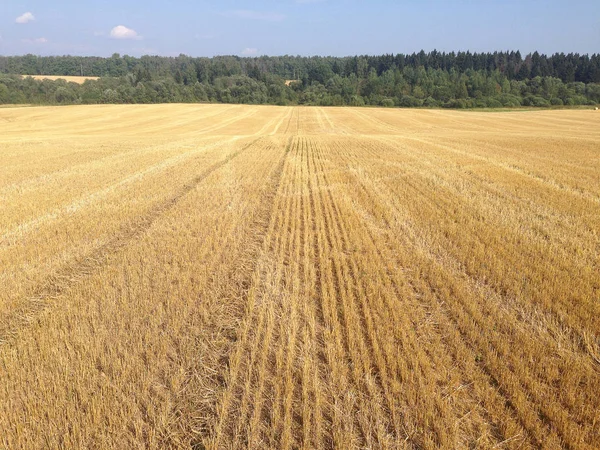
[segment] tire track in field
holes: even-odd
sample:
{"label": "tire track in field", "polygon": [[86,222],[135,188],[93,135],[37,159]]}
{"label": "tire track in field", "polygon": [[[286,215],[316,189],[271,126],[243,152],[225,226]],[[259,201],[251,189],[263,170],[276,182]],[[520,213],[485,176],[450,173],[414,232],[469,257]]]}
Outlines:
{"label": "tire track in field", "polygon": [[303,218],[302,222],[304,286],[309,286],[309,291],[303,303],[302,317],[304,321],[303,338],[304,345],[301,357],[303,361],[302,374],[302,395],[303,425],[302,440],[304,448],[312,448],[329,449],[333,448],[331,429],[332,424],[330,406],[331,401],[326,391],[326,376],[327,370],[323,329],[325,325],[321,307],[321,291],[318,285],[320,278],[320,271],[316,263],[319,250],[319,245],[317,237],[316,214],[307,147],[303,145],[301,149],[302,180]]}
{"label": "tire track in field", "polygon": [[[276,135],[285,122],[286,124],[286,130],[283,134],[287,133],[287,129],[291,120],[294,110],[292,107],[287,107],[287,114],[284,116],[282,118],[278,123],[274,129],[270,134],[271,135]],[[287,118],[287,123],[286,121]]]}
{"label": "tire track in field", "polygon": [[[263,378],[254,383],[256,390],[252,393],[252,383],[242,402],[263,404],[263,412],[255,408],[248,432],[241,428],[242,435],[248,434],[248,441],[236,440],[233,445],[247,445],[251,448],[258,448],[265,444],[271,448],[332,448],[330,435],[331,423],[325,381],[323,342],[317,339],[317,334],[322,330],[314,309],[320,298],[315,295],[317,281],[314,260],[314,217],[306,184],[311,174],[308,165],[308,149],[303,139],[296,139],[292,145],[285,185],[281,191],[281,201],[274,229],[279,231],[269,248],[273,258],[272,266],[280,277],[277,281],[285,294],[276,302],[273,311],[279,322],[269,346],[270,368],[259,368],[258,372],[264,372]],[[262,283],[267,279],[268,273],[261,276]],[[243,414],[238,420],[244,422]],[[267,397],[265,402],[259,397]],[[261,417],[264,423],[259,425]]]}
{"label": "tire track in field", "polygon": [[318,124],[320,127],[320,134],[325,134],[323,133],[330,134],[348,134],[344,130],[340,129],[336,130],[335,126],[331,120],[322,108],[317,108],[314,110],[316,115]]}
{"label": "tire track in field", "polygon": [[[206,361],[202,357],[202,364],[189,371],[189,380],[185,385],[191,385],[189,393],[183,392],[180,396],[179,404],[184,406],[180,409],[193,411],[193,419],[186,432],[192,448],[209,446],[215,434],[215,428],[219,420],[220,401],[218,391],[226,388],[223,384],[227,377],[227,369],[233,361],[236,342],[235,331],[239,331],[237,326],[248,313],[247,298],[251,294],[253,278],[272,223],[272,217],[276,210],[276,198],[282,178],[283,171],[288,151],[283,151],[279,160],[266,179],[262,190],[261,199],[255,209],[249,208],[247,213],[240,214],[240,223],[231,229],[243,228],[239,231],[247,237],[241,254],[232,255],[225,252],[220,253],[216,266],[227,263],[230,267],[224,277],[215,278],[214,291],[220,292],[219,296],[228,302],[228,308],[232,309],[231,316],[226,326],[227,331],[224,336],[222,330],[212,330],[222,337],[227,337],[227,344],[223,344],[220,351],[215,352],[212,343],[210,354],[222,355],[210,363],[207,368]],[[189,401],[189,397],[199,390],[204,393],[197,404]],[[165,429],[164,447],[170,447],[169,432]],[[235,258],[236,264],[231,266],[231,258]],[[212,385],[206,386],[207,379],[212,381]],[[250,223],[244,223],[244,217],[248,219]],[[263,402],[269,399],[259,399]]]}
{"label": "tire track in field", "polygon": [[[20,224],[16,226],[11,230],[4,233],[0,238],[0,246],[8,244],[21,237],[32,230],[38,229],[39,227],[60,217],[64,214],[70,214],[96,201],[105,197],[115,190],[125,185],[135,182],[149,174],[155,173],[173,166],[180,162],[193,157],[201,151],[209,150],[224,144],[238,140],[245,136],[235,136],[226,141],[220,141],[216,143],[186,152],[182,153],[139,171],[119,181],[97,191],[92,192],[81,197],[67,205],[62,206],[36,218]],[[195,134],[202,135],[220,129],[244,119],[255,114],[259,110],[255,109],[221,122],[211,127],[202,130]],[[188,138],[181,142],[181,144],[194,143],[196,138]],[[173,144],[163,144],[157,148],[166,147]],[[260,130],[251,136],[260,136]],[[145,148],[141,150],[134,150],[134,152],[142,152],[146,150]],[[271,126],[275,119],[267,125]],[[119,157],[119,155],[111,155],[111,157]]]}
{"label": "tire track in field", "polygon": [[300,109],[297,109],[296,122],[296,135],[299,136],[303,135],[304,133],[304,131],[301,125],[300,116]]}
{"label": "tire track in field", "polygon": [[[287,107],[281,109],[283,113],[274,117],[274,118],[268,121],[260,130],[255,133],[257,135],[262,135],[266,134],[272,136],[276,134],[285,121],[291,113],[292,109],[293,108]],[[268,134],[267,132],[272,126],[273,128]]]}
{"label": "tire track in field", "polygon": [[[264,244],[270,247],[269,253],[261,253],[250,284],[249,305],[248,309],[250,313],[248,324],[252,324],[244,332],[242,340],[246,345],[240,349],[239,357],[233,366],[240,368],[238,378],[233,380],[228,389],[234,390],[234,406],[229,407],[224,413],[228,417],[234,410],[236,416],[231,423],[232,429],[223,429],[224,439],[231,439],[233,448],[244,446],[253,446],[259,435],[263,410],[265,385],[272,376],[272,370],[266,370],[267,359],[276,347],[273,343],[278,337],[275,322],[275,317],[283,301],[282,282],[282,275],[280,271],[272,272],[273,267],[279,268],[279,261],[274,261],[287,236],[286,232],[274,234],[272,230],[284,228],[280,225],[269,229],[268,236]],[[289,207],[279,202],[282,197],[287,198],[286,191],[289,187],[290,178],[285,167],[282,172],[282,180],[277,194],[279,207],[275,206],[276,213],[273,220],[277,223],[283,220],[289,220]]]}
{"label": "tire track in field", "polygon": [[11,230],[0,236],[0,247],[4,245],[11,245],[16,240],[48,223],[56,220],[64,215],[72,214],[108,196],[116,190],[141,180],[147,176],[160,172],[177,165],[215,148],[237,141],[241,137],[234,137],[225,141],[219,141],[213,144],[188,151],[162,161],[128,176],[104,188],[85,195],[70,203],[29,221],[18,225]]}
{"label": "tire track in field", "polygon": [[[0,246],[22,236],[22,234],[37,228],[46,223],[54,220],[66,213],[72,213],[108,195],[114,190],[138,180],[149,174],[157,172],[173,166],[180,162],[192,157],[199,152],[197,148],[193,150],[180,154],[137,172],[123,179],[104,188],[81,197],[75,201],[67,205],[62,206],[41,216],[18,225],[9,231],[0,236]],[[257,113],[258,109],[254,109],[220,122],[212,126],[202,129],[194,134],[199,136],[224,128]],[[214,144],[200,148],[201,151],[208,150],[226,143],[235,141],[242,138],[242,136],[235,136],[226,141],[220,141]],[[180,144],[194,143],[196,138],[187,138]],[[141,150],[133,150],[140,152],[147,150],[145,148]],[[252,135],[258,136],[260,131]],[[162,146],[168,146],[172,144],[165,144]],[[120,155],[112,155],[117,158]]]}
{"label": "tire track in field", "polygon": [[[194,113],[206,113],[201,105],[198,109],[189,109],[177,110],[175,114],[172,109],[165,110],[165,114],[158,117],[152,117],[148,122],[135,122],[131,125],[126,121],[127,126],[126,130],[135,129],[151,129],[153,134],[164,134],[171,135],[176,134],[185,136],[191,134],[196,135],[205,134],[211,131],[219,124],[230,124],[229,119],[219,122],[214,123],[223,116],[227,117],[231,116],[236,117],[235,110],[241,109],[239,105],[231,105],[213,112],[209,108],[209,113],[199,116]],[[95,132],[106,133],[107,127],[100,127],[92,130]],[[164,117],[168,115],[169,120],[165,122]],[[197,129],[192,126],[198,124],[200,128]],[[84,128],[84,135],[86,135],[88,130]],[[243,114],[242,118],[246,117]]]}
{"label": "tire track in field", "polygon": [[325,122],[321,108],[318,108],[314,110],[316,115],[318,125],[319,125],[321,134],[322,133],[330,133],[332,132],[332,128],[330,124],[326,125]]}
{"label": "tire track in field", "polygon": [[300,107],[296,106],[297,107],[293,107],[293,112],[290,119],[286,125],[286,129],[284,134],[291,134],[294,136],[300,135]]}
{"label": "tire track in field", "polygon": [[327,123],[330,128],[326,132],[335,135],[339,135],[348,136],[356,134],[349,126],[345,124],[335,123],[331,118],[328,112],[325,108],[319,108],[317,111]]}
{"label": "tire track in field", "polygon": [[[278,166],[269,204],[268,212],[265,216],[265,225],[257,252],[245,283],[246,287],[242,301],[245,306],[246,318],[238,337],[236,346],[229,358],[230,373],[226,376],[227,384],[217,407],[218,412],[212,435],[206,444],[210,448],[220,448],[237,444],[247,446],[250,431],[256,434],[264,409],[263,399],[258,399],[258,405],[251,405],[252,389],[259,385],[261,392],[265,387],[266,380],[260,380],[261,371],[255,367],[258,361],[263,371],[271,348],[269,344],[274,335],[274,304],[279,298],[261,298],[265,293],[259,282],[265,276],[265,272],[272,264],[272,255],[282,235],[276,228],[282,219],[281,214],[284,206],[282,193],[286,188],[283,183],[289,183],[289,179],[286,175],[289,168],[287,162],[294,137],[290,137],[284,154]],[[269,283],[277,288],[277,274],[270,274]],[[253,422],[244,424],[239,422],[247,421],[249,416]]]}
{"label": "tire track in field", "polygon": [[[181,132],[175,129],[164,126],[153,127],[153,131],[159,130],[164,133],[168,132],[186,135],[188,134],[199,135],[207,134],[226,127],[239,121],[254,115],[260,110],[256,107],[252,108],[244,108],[246,111],[236,115],[232,110],[241,108],[233,106],[224,110],[219,111],[219,113],[205,117],[196,118],[204,126],[203,120],[214,124],[195,130],[188,126],[185,132]],[[113,129],[108,129],[105,127],[100,127],[96,129],[85,130],[85,133],[79,134],[82,136],[106,135],[108,131],[112,135],[119,133],[128,136],[135,136],[137,131],[130,133],[128,131],[137,129],[139,126],[136,122],[133,127],[131,124],[126,124],[126,126]],[[211,119],[215,118],[222,115],[226,115],[225,119],[215,123]],[[193,123],[196,122],[192,119],[186,123]]]}
{"label": "tire track in field", "polygon": [[[263,201],[268,199],[271,180],[281,149],[262,139],[259,145],[253,146],[247,154],[241,155],[212,176],[208,183],[211,189],[234,177],[237,182],[228,189],[212,212],[222,211],[213,224],[215,230],[212,239],[202,240],[193,256],[198,261],[207,261],[214,270],[207,280],[208,289],[187,297],[188,301],[180,305],[179,311],[183,317],[187,317],[178,336],[170,336],[177,343],[174,350],[177,354],[166,369],[175,380],[184,372],[185,376],[180,389],[170,391],[172,400],[168,402],[169,420],[147,422],[159,438],[157,448],[191,448],[184,443],[199,441],[209,433],[210,426],[209,417],[213,416],[216,403],[216,392],[221,385],[221,375],[226,355],[233,341],[233,331],[242,313],[238,300],[242,294],[244,284],[243,278],[248,260],[246,256],[255,252],[254,242],[261,234]],[[155,375],[153,384],[160,385],[171,377],[161,371]],[[203,195],[203,186],[189,194],[193,198]],[[259,195],[246,191],[249,180]],[[144,407],[140,407],[140,414],[146,416],[147,412]],[[235,205],[234,215],[229,212],[234,201]],[[255,158],[252,154],[260,154],[264,159]],[[181,202],[189,205],[189,197]],[[181,212],[180,204],[173,212]],[[164,219],[171,220],[171,214]],[[214,246],[215,239],[220,245]],[[225,200],[230,195],[229,204]]]}
{"label": "tire track in field", "polygon": [[[140,154],[146,155],[149,153],[157,152],[173,146],[173,141],[148,147],[137,147],[121,152],[105,155],[94,159],[83,161],[60,168],[29,178],[20,180],[8,185],[0,187],[0,199],[5,198],[10,194],[16,191],[19,193],[27,192],[40,187],[41,184],[59,180],[69,175],[69,172],[73,169],[87,172],[95,166],[105,166],[114,162],[120,163],[124,160],[136,158]],[[190,147],[188,144],[197,144],[197,140],[185,139],[178,142],[180,148]],[[210,135],[207,139],[211,139]]]}
{"label": "tire track in field", "polygon": [[112,255],[128,245],[132,241],[141,236],[162,216],[170,210],[185,196],[199,185],[203,180],[238,156],[261,139],[258,138],[240,149],[230,154],[225,158],[209,167],[178,190],[173,196],[150,209],[146,214],[123,226],[120,232],[107,242],[86,255],[76,259],[47,278],[44,284],[31,296],[21,302],[22,306],[12,312],[0,325],[0,344],[4,344],[16,335],[18,331],[31,322],[44,310],[50,305],[51,301],[69,291],[71,287],[79,283],[107,261]]}
{"label": "tire track in field", "polygon": [[[45,161],[59,158],[63,158],[67,155],[53,156],[49,153],[50,156],[42,156],[34,162],[30,162],[25,159],[17,164],[11,165],[12,168],[27,166],[34,164],[38,164]],[[205,121],[216,119],[218,116],[228,114],[236,107],[232,106],[215,113],[200,117],[201,118],[192,118],[188,120],[188,123],[192,123],[198,120]],[[197,135],[202,135],[210,132],[215,125],[210,125],[210,126],[196,130],[190,127],[190,133]],[[136,123],[134,127],[130,126],[131,129],[141,129],[140,123]],[[98,120],[104,120],[105,116],[97,115]],[[44,144],[47,145],[47,136],[44,136]],[[82,129],[85,125],[79,123],[78,126]],[[135,134],[131,135],[127,135],[128,138],[135,137]],[[73,122],[68,122],[72,128]],[[77,139],[81,137],[81,135],[77,135]],[[22,136],[18,138],[22,142]],[[33,140],[40,140],[37,137]],[[224,121],[219,123],[225,123]],[[114,154],[109,156],[115,156]]]}
{"label": "tire track in field", "polygon": [[277,412],[273,422],[274,429],[279,431],[280,441],[275,440],[274,444],[284,448],[299,448],[301,444],[297,440],[303,425],[294,404],[297,403],[297,390],[301,385],[299,374],[296,370],[297,352],[301,346],[298,340],[301,322],[299,308],[299,302],[306,297],[299,284],[299,278],[301,259],[299,253],[301,249],[299,242],[303,233],[301,227],[301,206],[302,198],[298,189],[300,185],[302,165],[298,160],[298,140],[293,148],[293,158],[291,162],[293,170],[290,176],[290,182],[287,198],[288,209],[285,216],[288,221],[287,228],[284,224],[282,229],[287,230],[286,238],[282,243],[277,266],[282,268],[283,274],[282,281],[289,296],[283,298],[280,312],[281,316],[279,331],[279,340],[273,344],[273,348],[278,348],[275,359],[276,370],[272,373],[272,379],[281,381],[284,387],[277,385],[275,391],[274,405]]}
{"label": "tire track in field", "polygon": [[[270,248],[270,255],[266,260],[267,267],[258,282],[266,285],[265,296],[261,296],[256,306],[260,318],[266,308],[266,318],[275,317],[280,321],[278,325],[266,323],[262,330],[265,341],[257,337],[250,354],[260,353],[255,362],[254,379],[248,374],[237,420],[239,432],[233,442],[233,446],[247,445],[251,448],[258,448],[267,441],[274,448],[298,448],[302,441],[302,430],[311,423],[300,413],[302,378],[298,366],[300,359],[299,351],[302,347],[301,324],[305,322],[300,307],[306,296],[305,287],[300,284],[300,274],[303,269],[301,253],[304,230],[302,226],[302,208],[303,198],[300,194],[302,166],[298,160],[298,144],[291,146],[288,170],[284,177],[287,182],[280,192],[283,198],[275,228],[278,232]],[[274,286],[278,297],[272,297],[273,288],[268,286]],[[243,423],[249,423],[247,429]],[[259,349],[260,344],[266,348]]]}
{"label": "tire track in field", "polygon": [[306,191],[306,182],[314,176],[309,164],[311,150],[304,139],[294,139],[274,208],[276,212],[259,262],[252,283],[248,317],[236,352],[232,359],[230,382],[220,407],[220,420],[210,448],[221,448],[227,446],[257,448],[262,445],[272,448],[312,448],[311,441],[333,448],[331,416],[327,391],[335,386],[335,380],[325,378],[327,371],[323,339],[317,340],[317,332],[322,337],[323,324],[318,320],[316,308],[321,299],[314,294],[319,291],[316,282],[317,271],[313,262],[316,237],[313,221],[315,217],[313,195]]}

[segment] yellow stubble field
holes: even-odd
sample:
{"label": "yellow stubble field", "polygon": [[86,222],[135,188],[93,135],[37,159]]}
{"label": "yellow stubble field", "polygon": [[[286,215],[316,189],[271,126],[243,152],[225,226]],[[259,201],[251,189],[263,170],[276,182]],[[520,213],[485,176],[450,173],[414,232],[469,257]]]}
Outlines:
{"label": "yellow stubble field", "polygon": [[346,448],[599,448],[600,440],[600,115],[592,111],[487,112],[212,105],[103,106],[8,108],[0,113],[0,448]]}
{"label": "yellow stubble field", "polygon": [[41,75],[22,75],[22,78],[31,77],[36,80],[49,80],[53,81],[60,80],[64,80],[68,82],[72,82],[78,84],[82,84],[88,80],[98,80],[100,77],[78,76],[63,76]]}

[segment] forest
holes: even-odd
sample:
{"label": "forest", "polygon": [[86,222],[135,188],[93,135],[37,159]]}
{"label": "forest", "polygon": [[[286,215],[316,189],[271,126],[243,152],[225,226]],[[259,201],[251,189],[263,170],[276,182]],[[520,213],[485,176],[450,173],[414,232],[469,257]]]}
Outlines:
{"label": "forest", "polygon": [[[548,56],[534,52],[523,57],[519,51],[486,53],[423,51],[411,54],[341,57],[266,56],[258,57],[218,56],[210,58],[181,55],[174,57],[152,56],[135,57],[117,54],[107,57],[49,56],[0,56],[0,104],[98,104],[107,103],[126,104],[210,102],[215,103],[339,106],[430,107],[460,108],[533,107],[592,105],[600,103],[600,54],[587,55],[558,53]],[[101,77],[80,84],[59,80],[36,80],[26,75],[80,76]]]}

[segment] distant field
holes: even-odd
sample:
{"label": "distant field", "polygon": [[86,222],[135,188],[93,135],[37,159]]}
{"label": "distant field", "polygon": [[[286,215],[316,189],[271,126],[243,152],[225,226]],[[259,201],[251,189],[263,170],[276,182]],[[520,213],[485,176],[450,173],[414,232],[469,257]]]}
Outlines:
{"label": "distant field", "polygon": [[212,105],[99,106],[0,108],[0,448],[340,448],[555,448],[600,449],[600,115],[594,111],[493,112]]}
{"label": "distant field", "polygon": [[31,77],[38,80],[48,79],[49,80],[53,80],[63,79],[69,82],[73,82],[79,84],[83,84],[87,80],[96,80],[100,77],[93,77],[71,76],[61,76],[39,75],[23,75],[23,77]]}
{"label": "distant field", "polygon": [[31,106],[32,105],[26,104],[0,104],[0,108],[18,108]]}

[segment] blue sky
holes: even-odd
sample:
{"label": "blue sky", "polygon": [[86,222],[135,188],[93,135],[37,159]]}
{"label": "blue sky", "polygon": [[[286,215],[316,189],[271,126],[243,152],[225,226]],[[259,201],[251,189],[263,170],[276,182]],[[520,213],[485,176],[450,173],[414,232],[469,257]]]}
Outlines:
{"label": "blue sky", "polygon": [[556,52],[600,53],[600,0],[572,0],[568,2],[555,0],[412,0],[408,1],[374,0],[370,1],[344,0],[221,1],[217,2],[166,0],[100,0],[94,1],[0,0],[0,55],[32,53],[42,55],[89,55],[108,56],[115,52],[137,56],[144,54],[208,56],[228,54],[241,55],[330,55],[339,56],[360,54],[411,53],[421,49],[446,51],[469,50],[473,51],[520,50],[525,53],[535,50],[550,54]]}

